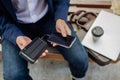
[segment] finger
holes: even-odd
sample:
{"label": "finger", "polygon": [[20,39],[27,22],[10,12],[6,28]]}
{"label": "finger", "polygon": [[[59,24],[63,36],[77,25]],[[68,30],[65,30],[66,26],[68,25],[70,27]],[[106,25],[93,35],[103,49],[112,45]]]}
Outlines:
{"label": "finger", "polygon": [[31,43],[33,41],[31,39],[25,36],[26,37],[24,37],[27,42],[27,44]]}
{"label": "finger", "polygon": [[57,44],[53,42],[51,42],[51,43],[53,47],[57,46]]}
{"label": "finger", "polygon": [[56,31],[59,33],[61,33],[61,30],[58,28],[56,28]]}
{"label": "finger", "polygon": [[25,48],[27,44],[26,41],[22,41],[19,45],[20,49],[24,49]]}
{"label": "finger", "polygon": [[45,53],[48,53],[48,50],[45,50]]}
{"label": "finger", "polygon": [[44,51],[40,57],[42,57],[46,56],[46,53]]}
{"label": "finger", "polygon": [[61,33],[63,37],[66,37],[67,35],[66,31],[64,30],[66,29],[61,29]]}
{"label": "finger", "polygon": [[66,34],[66,30],[65,32],[64,26],[61,25],[60,27],[57,26],[56,30],[57,32],[62,34],[63,38],[64,37],[68,36]]}
{"label": "finger", "polygon": [[39,61],[37,59],[34,64],[37,64]]}
{"label": "finger", "polygon": [[[47,55],[45,54],[48,53],[48,50],[44,50],[46,51],[39,57],[43,57]],[[39,62],[37,59],[35,62],[35,64]]]}
{"label": "finger", "polygon": [[69,27],[66,25],[65,28],[67,35],[71,35],[71,31]]}
{"label": "finger", "polygon": [[57,44],[55,43],[53,43],[53,47],[57,46]]}
{"label": "finger", "polygon": [[23,37],[20,41],[19,45],[20,49],[22,49],[26,47],[29,43],[30,42],[26,41]]}
{"label": "finger", "polygon": [[50,42],[50,44],[53,44],[53,42]]}

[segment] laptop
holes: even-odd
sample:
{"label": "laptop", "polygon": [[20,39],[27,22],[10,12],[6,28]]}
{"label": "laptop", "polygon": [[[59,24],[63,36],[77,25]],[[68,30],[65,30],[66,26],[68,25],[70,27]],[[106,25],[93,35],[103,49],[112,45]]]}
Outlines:
{"label": "laptop", "polygon": [[[120,53],[120,16],[118,16],[112,13],[105,11],[102,10],[102,12],[101,10],[95,21],[92,25],[88,32],[82,41],[82,44],[86,47],[98,53],[99,54],[100,54],[114,61],[116,61]],[[91,31],[94,27],[98,26],[99,26],[103,28],[104,32],[103,36],[100,37],[99,40],[98,39],[95,43],[93,40]]]}

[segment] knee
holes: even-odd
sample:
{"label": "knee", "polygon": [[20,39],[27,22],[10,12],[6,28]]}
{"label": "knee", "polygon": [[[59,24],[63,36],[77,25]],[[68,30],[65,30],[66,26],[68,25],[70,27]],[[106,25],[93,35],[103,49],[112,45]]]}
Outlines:
{"label": "knee", "polygon": [[77,63],[80,64],[84,65],[82,66],[87,66],[88,64],[88,55],[84,55],[86,56],[83,56],[77,59]]}
{"label": "knee", "polygon": [[87,71],[88,67],[88,57],[87,56],[85,57],[80,57],[82,58],[78,57],[74,58],[71,62],[70,64],[69,62],[70,69],[72,73],[72,75],[78,78],[80,78],[84,77]]}
{"label": "knee", "polygon": [[88,67],[88,56],[86,55],[82,56],[77,56],[72,59],[70,63],[71,65],[77,69],[81,70],[86,71]]}
{"label": "knee", "polygon": [[22,76],[23,74],[16,71],[11,71],[13,72],[8,72],[4,73],[4,79],[7,80],[20,80],[18,79],[24,76]]}
{"label": "knee", "polygon": [[84,68],[88,66],[88,58],[81,58],[83,59],[78,59],[76,62],[76,64],[80,64],[77,66],[82,66],[80,67]]}
{"label": "knee", "polygon": [[29,78],[31,77],[29,77],[28,73],[25,73],[25,71],[13,70],[14,71],[9,72],[11,71],[6,72],[3,74],[4,78],[4,80],[33,80]]}

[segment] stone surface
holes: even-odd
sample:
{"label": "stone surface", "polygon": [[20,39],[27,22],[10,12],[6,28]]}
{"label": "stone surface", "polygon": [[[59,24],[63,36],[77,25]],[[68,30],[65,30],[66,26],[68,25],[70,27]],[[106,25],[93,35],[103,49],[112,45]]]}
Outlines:
{"label": "stone surface", "polygon": [[[40,62],[37,64],[29,64],[29,67],[31,71],[31,73],[30,73],[34,79],[35,80],[69,80],[70,71],[69,70],[68,65],[66,61],[62,61],[46,60],[42,60],[44,59],[38,61]],[[106,66],[102,67],[93,62],[91,62],[90,64],[89,62],[89,67],[86,75],[85,80],[119,80],[120,78],[119,73],[120,75],[120,62],[119,62],[115,64],[110,64]],[[0,80],[4,80],[2,78],[2,64],[0,61]]]}

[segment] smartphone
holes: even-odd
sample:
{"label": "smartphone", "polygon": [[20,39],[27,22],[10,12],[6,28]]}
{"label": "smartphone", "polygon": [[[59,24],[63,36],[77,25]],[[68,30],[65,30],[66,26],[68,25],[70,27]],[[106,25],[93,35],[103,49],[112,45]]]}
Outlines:
{"label": "smartphone", "polygon": [[41,56],[42,54],[47,48],[47,43],[38,37],[34,38],[36,39],[33,39],[31,43],[27,45],[24,49],[19,52],[19,55],[26,60],[31,63],[35,63],[35,61],[39,58],[40,54]]}
{"label": "smartphone", "polygon": [[68,35],[67,37],[63,37],[60,33],[53,33],[50,35],[49,36],[47,40],[49,42],[55,43],[60,46],[67,48],[70,48],[73,44],[75,42],[76,38],[77,37]]}

